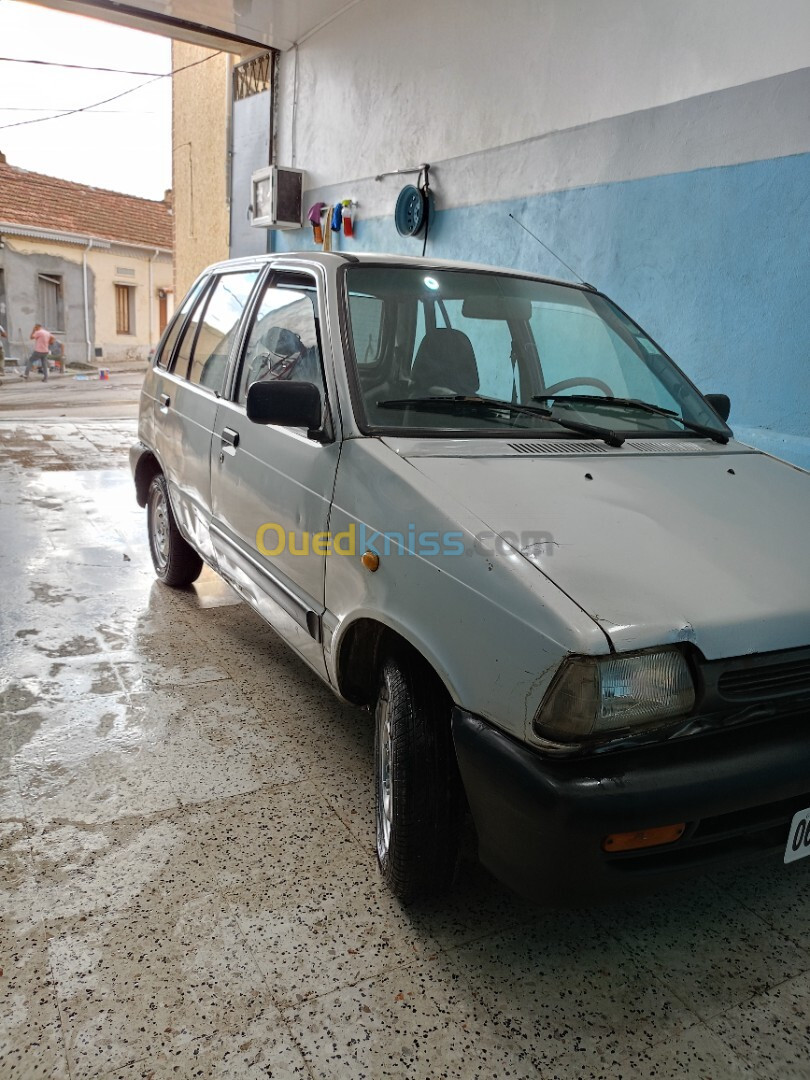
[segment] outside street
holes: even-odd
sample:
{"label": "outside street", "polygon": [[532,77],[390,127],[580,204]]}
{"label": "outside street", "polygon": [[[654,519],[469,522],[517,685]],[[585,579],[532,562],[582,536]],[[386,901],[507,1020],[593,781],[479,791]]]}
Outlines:
{"label": "outside street", "polygon": [[0,380],[0,418],[12,414],[17,419],[108,418],[137,416],[137,405],[144,370],[113,372],[108,380],[100,380],[97,373],[86,372],[76,373],[69,370],[63,377],[52,372],[47,383],[34,371],[26,382],[7,365],[5,377]]}

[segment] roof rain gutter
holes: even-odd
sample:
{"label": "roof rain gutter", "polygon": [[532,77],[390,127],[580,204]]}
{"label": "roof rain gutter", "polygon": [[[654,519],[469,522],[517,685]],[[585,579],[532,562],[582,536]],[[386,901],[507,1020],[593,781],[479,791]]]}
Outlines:
{"label": "roof rain gutter", "polygon": [[93,239],[86,234],[79,234],[10,223],[0,222],[0,229],[4,233],[11,236],[18,236],[35,239],[51,240],[69,244],[86,245],[91,239],[96,247],[105,248],[111,247],[114,241],[97,238]]}
{"label": "roof rain gutter", "polygon": [[87,254],[93,246],[94,242],[92,238],[87,238],[87,245],[83,253],[83,293],[85,334],[86,342],[86,363],[91,366],[91,358],[92,344],[90,336],[89,307],[88,284],[87,259]]}
{"label": "roof rain gutter", "polygon": [[94,248],[108,250],[113,247],[153,252],[157,250],[159,254],[172,255],[172,247],[162,247],[156,248],[154,244],[141,244],[131,241],[97,237],[90,237],[86,234],[78,234],[4,222],[0,221],[0,231],[10,236],[19,236],[35,239],[52,240],[67,244],[86,245],[90,239]]}
{"label": "roof rain gutter", "polygon": [[149,342],[150,348],[156,344],[153,332],[154,327],[153,316],[153,300],[154,296],[153,275],[153,265],[154,261],[159,255],[161,249],[155,248],[153,253],[149,259],[149,274],[148,287],[149,291],[148,298],[148,312]]}

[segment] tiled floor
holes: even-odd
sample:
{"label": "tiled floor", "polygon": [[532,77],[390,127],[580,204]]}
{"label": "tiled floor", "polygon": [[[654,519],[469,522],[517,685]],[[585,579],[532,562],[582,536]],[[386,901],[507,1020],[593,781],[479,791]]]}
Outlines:
{"label": "tiled floor", "polygon": [[512,897],[474,865],[467,865],[456,892],[442,903],[404,911],[379,883],[372,847],[371,732],[367,715],[340,705],[210,570],[191,591],[173,592],[154,582],[146,550],[143,513],[134,504],[125,455],[133,425],[98,423],[0,426],[0,572],[2,576],[0,722],[0,1077],[142,1078],[189,1077],[618,1078],[810,1078],[810,867],[776,865],[701,881],[662,896],[588,912],[545,913]]}

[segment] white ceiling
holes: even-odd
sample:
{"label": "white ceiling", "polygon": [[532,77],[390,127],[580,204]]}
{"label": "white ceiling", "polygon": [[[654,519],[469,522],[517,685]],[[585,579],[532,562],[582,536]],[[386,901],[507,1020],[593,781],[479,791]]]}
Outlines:
{"label": "white ceiling", "polygon": [[250,52],[251,48],[271,46],[280,50],[286,50],[332,20],[343,11],[355,5],[361,0],[129,0],[119,3],[108,0],[33,0],[43,5],[160,33],[173,38],[224,48],[231,47],[234,52]]}

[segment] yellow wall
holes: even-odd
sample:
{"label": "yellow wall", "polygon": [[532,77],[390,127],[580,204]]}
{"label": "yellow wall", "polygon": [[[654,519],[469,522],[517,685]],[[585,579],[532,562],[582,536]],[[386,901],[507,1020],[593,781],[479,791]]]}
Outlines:
{"label": "yellow wall", "polygon": [[174,75],[172,82],[173,119],[173,180],[174,202],[175,285],[178,303],[201,270],[211,263],[229,257],[228,124],[231,90],[232,59],[226,52],[216,56],[210,49],[175,41],[172,45],[173,70],[210,56],[206,62]]}
{"label": "yellow wall", "polygon": [[[159,256],[152,262],[151,296],[149,276],[150,272],[149,251],[140,254],[90,249],[87,266],[93,271],[95,283],[95,343],[103,347],[105,359],[112,361],[144,356],[144,350],[156,344],[159,337],[158,306],[157,289],[172,289],[173,278],[171,257],[167,255]],[[127,335],[118,334],[116,327],[115,284],[135,286],[135,306],[134,333]],[[120,272],[125,269],[135,270],[132,276]]]}

